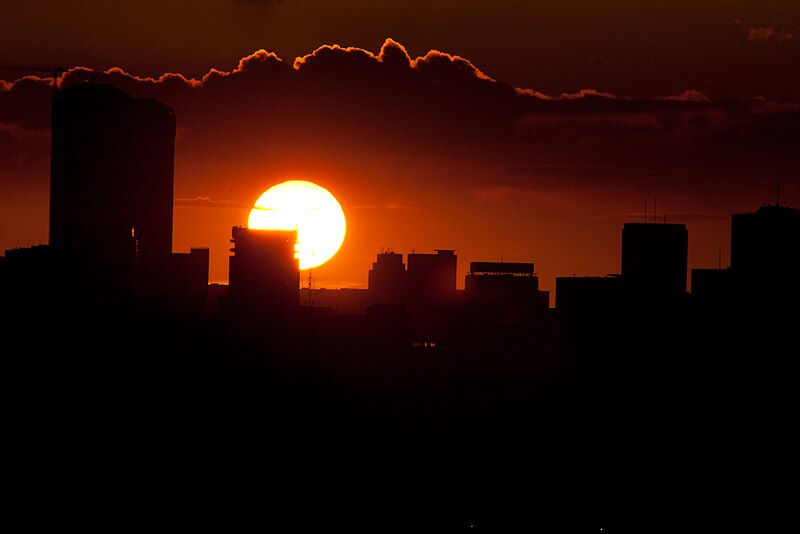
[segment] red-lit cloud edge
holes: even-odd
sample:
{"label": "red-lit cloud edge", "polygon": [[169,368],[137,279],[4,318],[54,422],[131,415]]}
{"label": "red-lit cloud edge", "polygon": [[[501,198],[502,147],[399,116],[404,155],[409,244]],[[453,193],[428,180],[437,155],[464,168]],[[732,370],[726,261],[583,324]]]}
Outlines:
{"label": "red-lit cloud edge", "polygon": [[[469,77],[473,77],[491,83],[502,83],[486,74],[464,57],[432,49],[423,56],[412,59],[403,45],[388,37],[377,54],[359,47],[345,47],[337,44],[321,46],[309,54],[295,58],[291,66],[294,71],[301,71],[316,60],[327,55],[347,55],[358,56],[362,59],[382,63],[390,61],[416,71],[421,71],[431,65],[438,63],[448,63]],[[241,59],[236,68],[226,71],[213,68],[199,79],[187,77],[179,73],[165,73],[158,77],[143,77],[130,73],[119,67],[113,67],[104,71],[97,71],[89,67],[77,66],[65,70],[58,82],[60,87],[70,84],[85,76],[101,74],[111,78],[124,77],[137,82],[158,85],[182,84],[192,88],[201,88],[219,78],[246,74],[258,66],[266,64],[290,66],[274,53],[261,49]],[[518,95],[546,100],[570,100],[588,97],[598,97],[612,99],[629,98],[594,89],[583,89],[574,93],[563,93],[556,96],[548,95],[533,89],[514,87],[515,91]],[[18,83],[25,80],[52,85],[53,77],[43,77],[36,75],[27,75],[11,81],[0,79],[0,92],[8,92]],[[699,102],[708,102],[709,98],[700,91],[693,89],[688,89],[680,94],[664,96],[664,100]]]}
{"label": "red-lit cloud edge", "polygon": [[[294,176],[328,179],[364,227],[380,228],[380,237],[364,235],[357,246],[361,257],[370,257],[376,243],[399,243],[403,221],[431,229],[431,245],[466,247],[467,233],[483,231],[457,219],[466,213],[482,213],[483,226],[500,228],[517,227],[534,232],[533,216],[555,243],[525,253],[525,257],[569,258],[567,251],[574,236],[605,228],[602,223],[638,220],[644,195],[658,195],[659,214],[670,214],[670,220],[725,227],[730,213],[752,210],[775,197],[776,181],[780,180],[781,203],[800,205],[800,103],[769,101],[756,95],[746,100],[717,100],[699,88],[647,98],[611,94],[598,87],[553,96],[498,81],[462,57],[435,50],[413,60],[401,44],[388,38],[377,54],[360,48],[326,45],[289,63],[263,49],[245,57],[231,71],[212,70],[198,80],[171,72],[155,78],[139,77],[118,68],[100,72],[84,67],[70,68],[60,79],[61,87],[90,80],[111,84],[137,97],[153,97],[173,108],[177,119],[175,182],[177,240],[226,251],[234,210],[243,213],[270,180]],[[53,79],[29,76],[0,85],[0,214],[36,198],[35,213],[46,222],[50,113]],[[46,239],[46,223],[36,238],[4,230],[0,249]],[[209,241],[197,241],[190,235],[199,220]],[[228,269],[225,257],[215,266],[211,265],[217,279]],[[392,225],[381,227],[385,210],[393,210]],[[608,273],[613,268],[586,264],[586,268]],[[719,238],[706,248],[713,251],[724,246]],[[362,270],[359,274],[337,275],[360,281]],[[593,234],[592,241],[610,234]]]}
{"label": "red-lit cloud edge", "polygon": [[[251,138],[275,139],[277,135],[288,145],[303,143],[323,152],[334,124],[357,156],[366,144],[373,153],[459,154],[458,165],[471,165],[478,156],[490,171],[483,181],[457,184],[465,189],[497,185],[538,191],[579,187],[638,188],[644,192],[661,188],[711,195],[730,195],[730,191],[758,180],[763,191],[779,177],[787,194],[800,188],[796,155],[800,150],[800,103],[768,101],[756,95],[746,100],[714,100],[694,87],[677,94],[645,98],[612,94],[595,87],[551,96],[533,89],[513,87],[486,74],[466,58],[434,50],[412,60],[402,44],[387,38],[377,54],[362,48],[325,45],[289,63],[264,49],[243,57],[231,71],[212,69],[198,80],[170,72],[156,78],[136,76],[117,67],[98,72],[86,67],[69,68],[59,80],[60,87],[92,79],[116,86],[137,96],[154,97],[175,108],[178,118],[178,145],[188,136],[193,136],[185,145],[198,152],[215,150],[219,128],[251,132]],[[0,146],[0,165],[47,135],[52,78],[29,76],[12,81],[0,81],[0,138],[11,141]],[[189,200],[206,194],[194,190],[184,204],[218,206],[211,200]],[[303,132],[320,132],[319,138],[309,140]],[[343,148],[327,146],[331,154]]]}

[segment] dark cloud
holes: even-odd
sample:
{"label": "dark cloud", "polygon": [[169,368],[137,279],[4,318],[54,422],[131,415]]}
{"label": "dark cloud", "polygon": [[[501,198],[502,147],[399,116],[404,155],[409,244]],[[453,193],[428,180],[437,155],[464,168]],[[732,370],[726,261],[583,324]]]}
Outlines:
{"label": "dark cloud", "polygon": [[675,95],[668,96],[663,99],[667,100],[686,101],[691,102],[709,102],[710,100],[706,95],[699,91],[692,89],[683,92],[679,94]]}
{"label": "dark cloud", "polygon": [[754,42],[777,41],[790,41],[794,39],[798,36],[798,29],[786,27],[781,28],[777,28],[773,26],[760,26],[756,27],[751,27],[747,28],[747,39]]}
{"label": "dark cloud", "polygon": [[[197,80],[172,72],[156,78],[135,76],[116,68],[101,72],[75,67],[64,74],[61,86],[83,82],[110,83],[136,96],[157,98],[175,109],[181,131],[179,141],[186,155],[199,157],[265,158],[277,151],[276,146],[290,147],[285,155],[303,148],[319,154],[359,154],[367,146],[374,153],[404,158],[411,154],[482,160],[495,169],[518,169],[515,175],[562,181],[570,185],[627,182],[633,174],[645,182],[657,175],[670,174],[677,181],[682,179],[670,169],[691,170],[708,175],[708,169],[758,165],[759,160],[769,157],[774,170],[794,169],[792,152],[800,149],[798,104],[753,99],[744,101],[714,101],[693,88],[661,99],[624,98],[592,89],[554,96],[496,81],[465,58],[433,50],[413,60],[402,45],[388,38],[377,54],[361,48],[326,45],[290,63],[263,49],[245,57],[230,71],[213,70]],[[0,86],[0,121],[5,131],[45,131],[49,123],[50,80],[30,77]],[[519,169],[533,169],[537,172],[519,173]],[[260,155],[252,149],[263,144]],[[564,169],[574,166],[566,179]]]}
{"label": "dark cloud", "polygon": [[401,70],[409,68],[412,64],[412,61],[406,49],[399,43],[390,38],[384,42],[378,55],[378,58],[383,64],[396,70]]}
{"label": "dark cloud", "polygon": [[50,130],[50,100],[53,94],[52,79],[41,78],[34,76],[29,76],[10,83],[5,81],[0,87],[0,122],[7,124],[15,124],[26,130]]}

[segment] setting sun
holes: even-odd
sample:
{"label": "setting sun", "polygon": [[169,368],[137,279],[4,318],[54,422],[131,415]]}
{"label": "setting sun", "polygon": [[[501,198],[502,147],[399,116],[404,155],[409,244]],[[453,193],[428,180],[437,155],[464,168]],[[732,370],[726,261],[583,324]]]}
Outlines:
{"label": "setting sun", "polygon": [[249,215],[248,227],[252,229],[290,230],[297,229],[298,235],[297,253],[301,270],[313,268],[325,263],[335,255],[343,243],[346,231],[346,223],[344,213],[337,199],[326,189],[309,181],[291,180],[273,186],[263,193],[256,202]]}

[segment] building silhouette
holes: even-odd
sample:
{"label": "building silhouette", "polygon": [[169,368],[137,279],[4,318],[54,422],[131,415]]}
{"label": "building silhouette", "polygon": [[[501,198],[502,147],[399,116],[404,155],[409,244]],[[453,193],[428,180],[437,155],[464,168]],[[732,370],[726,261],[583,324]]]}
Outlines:
{"label": "building silhouette", "polygon": [[173,161],[176,118],[171,108],[153,99],[135,98],[109,85],[84,83],[74,85],[55,93],[52,106],[52,148],[50,202],[50,244],[61,258],[88,279],[89,285],[117,290],[131,284],[135,276],[142,291],[152,292],[164,286],[164,274],[171,271],[173,200]]}
{"label": "building silhouette", "polygon": [[725,269],[692,269],[692,299],[698,306],[728,313],[735,309],[742,313],[755,308],[771,313],[779,306],[779,300],[788,303],[800,296],[800,210],[778,205],[764,205],[754,212],[733,214],[731,218],[731,265]]}
{"label": "building silhouette", "polygon": [[437,249],[435,254],[409,253],[407,259],[407,289],[408,301],[412,306],[423,305],[440,305],[452,303],[456,297],[456,286],[457,256],[454,250]]}
{"label": "building silhouette", "polygon": [[534,273],[534,263],[492,262],[470,262],[470,271],[465,278],[465,301],[467,305],[499,309],[518,307],[528,307],[539,306],[543,303],[538,286],[538,278]]}
{"label": "building silhouette", "polygon": [[173,253],[171,263],[172,271],[168,274],[171,285],[167,300],[164,305],[170,307],[173,313],[196,316],[206,314],[209,290],[209,248],[191,248],[189,253]]}
{"label": "building silhouette", "polygon": [[556,306],[561,326],[565,353],[574,358],[581,367],[596,368],[609,363],[609,359],[615,356],[618,346],[623,296],[622,279],[618,276],[592,277],[593,276],[579,277],[556,277]]}
{"label": "building silhouette", "polygon": [[308,307],[320,307],[329,308],[333,314],[365,314],[368,307],[374,302],[368,289],[356,288],[343,288],[333,289],[323,288],[317,289],[306,287],[301,287],[300,292],[300,298],[301,306]]}
{"label": "building silhouette", "polygon": [[403,259],[403,255],[392,252],[383,252],[378,254],[377,258],[368,274],[368,289],[372,303],[399,304],[406,302],[406,290],[407,274]]}
{"label": "building silhouette", "polygon": [[256,319],[264,317],[285,317],[295,312],[299,306],[299,286],[300,280],[299,261],[296,257],[297,230],[265,230],[251,229],[235,226],[232,230],[233,255],[229,259],[229,297],[233,313]]}
{"label": "building silhouette", "polygon": [[[463,293],[456,290],[457,256],[452,249],[417,255],[379,254],[369,274],[369,290],[311,290],[301,299],[295,232],[232,227],[228,286],[208,285],[208,248],[172,253],[172,165],[175,119],[169,107],[104,86],[85,84],[58,91],[54,97],[50,245],[10,250],[0,260],[0,312],[10,335],[4,365],[14,406],[10,433],[24,437],[23,465],[43,465],[35,480],[57,473],[63,457],[93,477],[129,457],[147,484],[185,464],[186,493],[195,480],[211,480],[214,471],[248,473],[263,459],[273,480],[311,481],[333,462],[343,469],[334,483],[354,474],[379,473],[400,495],[419,490],[419,481],[451,463],[454,475],[464,475],[463,492],[498,487],[496,480],[475,477],[475,472],[519,473],[550,491],[541,465],[554,465],[552,480],[589,481],[644,474],[661,484],[665,471],[678,469],[681,484],[708,467],[706,451],[728,451],[745,433],[768,445],[755,451],[773,453],[792,417],[800,244],[800,210],[767,205],[752,213],[732,215],[731,268],[693,270],[691,299],[686,299],[688,232],[682,224],[626,224],[623,229],[621,276],[556,278],[556,314],[547,311],[532,263],[472,262]],[[150,302],[127,313],[104,304],[127,302],[132,297]],[[125,482],[111,491],[111,501],[139,490]],[[721,461],[720,474],[742,455],[736,450]],[[164,502],[173,503],[174,486],[165,485]],[[601,502],[597,488],[591,488],[585,502]],[[74,437],[52,447],[52,434]],[[401,470],[412,474],[406,484],[396,483]]]}
{"label": "building silhouette", "polygon": [[705,269],[697,268],[691,270],[691,295],[693,303],[704,308],[712,307],[716,308],[723,307],[727,307],[734,303],[734,286],[731,268],[721,269]]}
{"label": "building silhouette", "polygon": [[622,252],[621,271],[626,297],[630,300],[654,303],[667,301],[675,303],[686,295],[687,285],[688,232],[684,224],[625,223],[622,232]]}
{"label": "building silhouette", "polygon": [[730,268],[738,284],[751,287],[762,286],[768,298],[777,297],[777,293],[784,293],[788,291],[796,296],[800,284],[800,210],[777,205],[763,205],[755,213],[745,213],[733,214],[731,220],[731,263]]}
{"label": "building silhouette", "polygon": [[446,338],[450,329],[451,308],[458,298],[456,287],[457,256],[453,250],[435,249],[436,254],[412,253],[407,254],[406,289],[406,304],[409,314],[410,325],[419,343],[425,344]]}
{"label": "building silhouette", "polygon": [[10,315],[18,315],[24,312],[34,312],[39,315],[51,309],[54,304],[63,305],[62,293],[64,280],[59,275],[52,248],[47,245],[37,245],[32,247],[7,250],[0,260],[0,302],[2,302],[2,313]]}

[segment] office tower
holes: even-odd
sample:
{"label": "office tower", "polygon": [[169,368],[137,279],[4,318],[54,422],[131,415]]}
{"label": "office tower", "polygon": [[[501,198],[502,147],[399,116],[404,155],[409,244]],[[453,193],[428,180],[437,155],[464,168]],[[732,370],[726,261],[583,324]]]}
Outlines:
{"label": "office tower", "polygon": [[173,188],[173,162],[175,131],[175,117],[172,109],[153,99],[134,98],[120,90],[108,85],[85,83],[71,86],[54,94],[52,109],[52,143],[50,209],[50,244],[90,286],[113,288],[130,284],[134,275],[144,288],[160,283],[161,275],[169,271],[172,248]]}
{"label": "office tower", "polygon": [[657,306],[660,301],[674,301],[683,297],[686,293],[687,275],[688,233],[684,224],[625,223],[622,233],[622,260],[621,273],[627,297],[634,300],[647,302]]}
{"label": "office tower", "polygon": [[405,303],[406,295],[406,271],[402,255],[391,252],[377,254],[377,261],[372,264],[372,268],[368,274],[368,288],[372,303],[397,304]]}
{"label": "office tower", "polygon": [[233,226],[232,231],[233,254],[229,259],[230,302],[234,312],[247,316],[251,314],[275,317],[294,312],[299,305],[299,261],[295,256],[296,252],[297,232],[280,230],[259,230]]}
{"label": "office tower", "polygon": [[439,305],[451,303],[456,299],[456,282],[457,256],[453,250],[441,250],[437,249],[435,254],[424,254],[412,253],[408,254],[407,275],[407,290],[408,300],[411,305]]}
{"label": "office tower", "polygon": [[766,205],[761,207],[754,213],[742,213],[732,215],[731,239],[731,270],[744,281],[771,285],[775,282],[796,284],[800,271],[800,210],[777,205]]}

